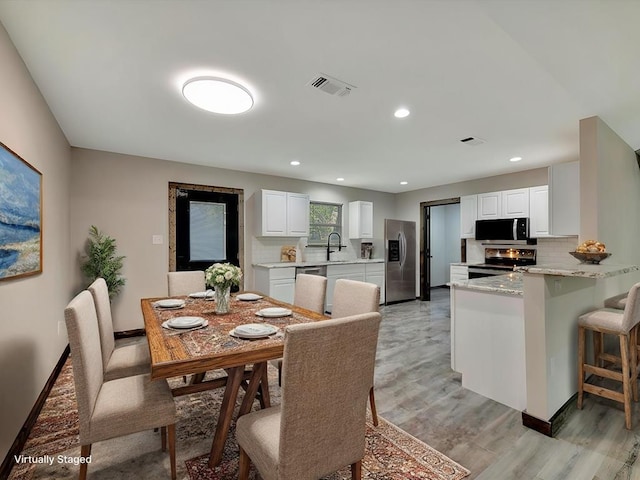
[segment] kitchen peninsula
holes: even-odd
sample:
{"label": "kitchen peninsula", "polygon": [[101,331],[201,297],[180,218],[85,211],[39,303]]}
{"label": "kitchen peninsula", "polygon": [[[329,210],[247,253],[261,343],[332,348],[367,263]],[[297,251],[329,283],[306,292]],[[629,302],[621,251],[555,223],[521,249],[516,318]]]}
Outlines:
{"label": "kitchen peninsula", "polygon": [[522,411],[524,424],[552,436],[561,418],[560,412],[577,391],[577,320],[579,315],[603,306],[604,299],[625,291],[640,279],[637,265],[591,265],[569,263],[520,267],[512,274],[451,283],[452,368],[462,374],[462,385],[483,395]]}

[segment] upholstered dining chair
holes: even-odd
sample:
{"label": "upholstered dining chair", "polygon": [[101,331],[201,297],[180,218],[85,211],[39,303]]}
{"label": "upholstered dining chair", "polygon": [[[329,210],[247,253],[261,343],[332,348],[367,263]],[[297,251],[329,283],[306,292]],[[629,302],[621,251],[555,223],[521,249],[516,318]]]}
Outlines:
{"label": "upholstered dining chair", "polygon": [[361,479],[361,462],[365,452],[366,407],[367,393],[372,382],[381,315],[377,312],[348,317],[288,326],[285,330],[281,405],[250,413],[240,417],[237,422],[236,436],[240,449],[239,480],[247,480],[251,460],[264,480],[315,480],[350,464],[353,480]]}
{"label": "upholstered dining chair", "polygon": [[204,271],[182,271],[178,272],[168,272],[167,276],[168,282],[168,296],[179,296],[186,295],[197,292],[201,292],[206,290],[205,276]]}
{"label": "upholstered dining chair", "polygon": [[[335,284],[333,295],[332,314],[332,318],[340,318],[353,315],[371,312],[378,312],[379,308],[380,293],[380,289],[377,285],[370,283],[347,279],[338,279]],[[373,424],[378,427],[378,421],[373,382],[372,382],[369,394],[370,405]]]}
{"label": "upholstered dining chair", "polygon": [[133,343],[117,346],[115,342],[111,306],[106,281],[102,278],[97,278],[88,288],[95,306],[100,336],[100,342],[104,377],[105,381],[135,375],[149,373],[150,363],[149,347],[144,337]]}
{"label": "upholstered dining chair", "polygon": [[[65,318],[70,347],[79,419],[79,442],[81,446],[81,456],[86,459],[90,456],[92,443],[156,428],[161,428],[162,449],[166,451],[167,435],[169,449],[172,479],[176,479],[175,448],[175,435],[176,409],[172,394],[166,380],[152,381],[149,375],[136,375],[105,381],[101,358],[100,337],[95,307],[92,296],[88,291],[82,291],[65,308]],[[79,480],[85,480],[87,473],[87,462],[81,462]]]}
{"label": "upholstered dining chair", "polygon": [[[297,274],[295,282],[294,298],[293,305],[321,314],[324,313],[326,294],[327,278],[323,276],[306,274]],[[278,380],[280,386],[282,383],[282,359],[272,361],[272,364],[278,368]]]}

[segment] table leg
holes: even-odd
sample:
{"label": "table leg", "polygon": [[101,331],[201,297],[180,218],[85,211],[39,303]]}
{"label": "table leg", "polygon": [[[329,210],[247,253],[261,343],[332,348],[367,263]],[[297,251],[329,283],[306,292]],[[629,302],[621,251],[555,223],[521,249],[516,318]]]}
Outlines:
{"label": "table leg", "polygon": [[261,387],[262,380],[267,368],[266,362],[261,363],[255,364],[254,363],[251,377],[242,403],[239,412],[239,416],[249,413],[259,388]]}
{"label": "table leg", "polygon": [[260,400],[261,408],[263,409],[271,407],[270,401],[270,397],[268,375],[268,365],[269,364],[265,363],[265,367],[263,371],[262,378],[260,385],[260,391],[261,395]]}
{"label": "table leg", "polygon": [[220,464],[224,448],[232,418],[235,404],[239,388],[244,375],[244,366],[227,369],[228,377],[213,441],[208,465],[212,468]]}

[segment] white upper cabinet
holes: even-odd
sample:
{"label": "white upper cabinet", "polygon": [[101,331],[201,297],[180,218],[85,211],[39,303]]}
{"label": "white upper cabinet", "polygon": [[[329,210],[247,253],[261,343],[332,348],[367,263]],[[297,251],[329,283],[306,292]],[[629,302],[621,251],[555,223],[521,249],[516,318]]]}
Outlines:
{"label": "white upper cabinet", "polygon": [[512,218],[529,217],[529,188],[524,188],[522,189],[515,189],[501,192],[501,218]]}
{"label": "white upper cabinet", "polygon": [[502,192],[490,192],[490,193],[477,194],[477,219],[479,220],[496,219],[501,218],[502,210]]}
{"label": "white upper cabinet", "polygon": [[286,236],[299,237],[308,236],[309,228],[309,196],[305,194],[293,193],[269,190],[263,190],[258,194],[256,194],[257,202],[257,216],[259,223],[258,231],[260,236]]}
{"label": "white upper cabinet", "polygon": [[460,232],[461,238],[475,238],[475,223],[477,219],[478,209],[478,195],[469,195],[460,197]]}
{"label": "white upper cabinet", "polygon": [[550,233],[553,235],[579,235],[580,231],[580,176],[579,161],[556,164],[549,167],[549,200],[550,222]]}
{"label": "white upper cabinet", "polygon": [[349,239],[369,238],[373,238],[373,203],[366,201],[355,201],[349,203]]}
{"label": "white upper cabinet", "polygon": [[548,185],[542,185],[544,186],[532,187],[529,190],[529,200],[530,236],[535,238],[540,237],[549,236],[549,213],[548,190]]}

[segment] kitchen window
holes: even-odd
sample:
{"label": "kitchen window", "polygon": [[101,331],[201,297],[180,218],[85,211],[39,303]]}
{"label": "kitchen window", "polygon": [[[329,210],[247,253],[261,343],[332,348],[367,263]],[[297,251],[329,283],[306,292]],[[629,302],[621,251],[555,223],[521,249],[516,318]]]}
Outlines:
{"label": "kitchen window", "polygon": [[308,245],[326,245],[329,234],[336,232],[342,236],[342,204],[329,203],[325,202],[310,202],[309,230]]}

